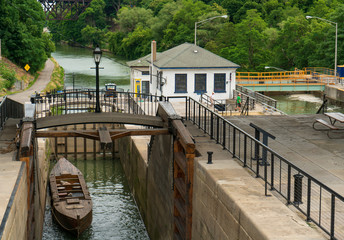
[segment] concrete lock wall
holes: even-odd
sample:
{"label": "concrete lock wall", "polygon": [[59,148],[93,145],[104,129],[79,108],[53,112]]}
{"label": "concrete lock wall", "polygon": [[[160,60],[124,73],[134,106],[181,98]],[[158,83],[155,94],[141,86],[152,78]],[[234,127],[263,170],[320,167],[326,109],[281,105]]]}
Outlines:
{"label": "concrete lock wall", "polygon": [[9,201],[6,212],[3,219],[5,223],[2,236],[1,235],[1,240],[22,240],[27,239],[27,228],[28,206],[27,200],[28,198],[28,189],[27,180],[26,163],[22,162],[16,183]]}
{"label": "concrete lock wall", "polygon": [[344,103],[344,90],[339,88],[335,88],[330,86],[325,86],[325,93],[327,97],[333,100],[340,101],[338,102]]}
{"label": "concrete lock wall", "polygon": [[119,139],[119,150],[120,158],[132,192],[136,201],[150,237],[153,240],[161,239],[165,240],[172,239],[173,234],[173,186],[172,163],[173,150],[172,145],[172,136],[168,135],[153,136],[149,161],[148,160],[148,150],[147,145],[150,141],[150,137],[127,137]]}
{"label": "concrete lock wall", "polygon": [[36,162],[38,166],[35,175],[35,187],[36,189],[34,202],[35,200],[35,239],[42,239],[42,235],[44,219],[47,191],[48,177],[49,171],[50,159],[51,147],[49,139],[37,139],[37,162]]}

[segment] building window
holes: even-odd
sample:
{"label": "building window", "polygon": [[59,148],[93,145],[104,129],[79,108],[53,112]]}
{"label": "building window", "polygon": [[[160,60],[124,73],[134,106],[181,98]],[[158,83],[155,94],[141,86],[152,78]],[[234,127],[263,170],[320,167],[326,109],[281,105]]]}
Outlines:
{"label": "building window", "polygon": [[195,92],[198,93],[205,93],[206,91],[206,74],[195,74]]}
{"label": "building window", "polygon": [[147,94],[149,94],[149,81],[142,81],[142,93]]}
{"label": "building window", "polygon": [[214,74],[214,92],[225,92],[226,90],[225,86],[226,84],[226,74],[222,73],[217,73],[219,74]]}
{"label": "building window", "polygon": [[142,71],[142,75],[149,75],[149,71]]}
{"label": "building window", "polygon": [[187,93],[187,74],[175,74],[175,92],[178,93]]}

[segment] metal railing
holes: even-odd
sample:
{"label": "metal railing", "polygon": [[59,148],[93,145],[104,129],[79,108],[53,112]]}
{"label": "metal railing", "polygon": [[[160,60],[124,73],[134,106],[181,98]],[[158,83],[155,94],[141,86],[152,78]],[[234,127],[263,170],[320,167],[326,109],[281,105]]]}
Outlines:
{"label": "metal railing", "polygon": [[[185,97],[177,97],[185,100],[185,118],[195,124],[225,149],[227,150],[245,166],[252,171],[256,177],[261,178],[265,184],[265,195],[268,195],[268,190],[275,191],[285,199],[287,203],[293,206],[306,216],[307,221],[312,221],[318,226],[334,240],[340,239],[344,239],[344,198],[339,194],[310,175],[267,146],[207,107],[191,98]],[[104,91],[101,94],[101,104],[103,112],[107,110],[138,114],[155,115],[157,110],[159,101],[170,101],[173,97],[168,98],[143,94],[131,93],[118,93],[117,96],[109,99],[104,98]],[[95,104],[95,90],[91,91],[79,91],[59,93],[51,96],[40,96],[41,98],[34,98],[38,106],[38,114],[44,115],[46,107],[53,107],[56,111],[49,111],[50,114],[66,114],[71,111],[69,106],[75,105],[75,99],[81,98],[88,101],[87,111],[94,110]],[[85,110],[84,104],[79,108],[74,106],[76,112]],[[78,105],[84,101],[76,101]],[[68,107],[63,110],[66,105]],[[61,106],[60,110],[57,109]]]}
{"label": "metal railing", "polygon": [[242,162],[243,166],[248,168],[259,178],[263,179],[265,183],[265,194],[268,195],[268,190],[275,191],[285,199],[287,203],[292,205],[305,215],[307,221],[312,221],[333,239],[344,239],[344,198],[339,194],[316,179],[253,137],[216,113],[210,109],[191,98],[187,98],[187,104],[186,119],[189,120],[200,128],[225,149],[229,151],[233,156]]}
{"label": "metal railing", "polygon": [[5,96],[0,103],[0,129],[3,129],[3,127],[8,118],[23,118],[24,114],[24,107],[22,104],[12,100]]}
{"label": "metal railing", "polygon": [[245,86],[246,85],[271,85],[269,86],[276,85],[302,85],[306,84],[317,85],[322,85],[336,83],[336,77],[330,74],[326,74],[310,71],[312,70],[297,70],[293,71],[273,72],[236,72],[236,78],[237,84]]}
{"label": "metal railing", "polygon": [[[87,112],[94,112],[96,104],[96,91],[92,89],[83,89],[81,90],[66,90],[53,93],[49,93],[45,95],[36,95],[31,97],[31,102],[36,104],[36,118],[51,116]],[[158,96],[145,94],[126,92],[117,92],[115,96],[107,96],[105,89],[100,92],[100,106],[102,112],[117,112],[150,115],[155,116],[158,106],[158,101],[166,101],[166,98]]]}
{"label": "metal railing", "polygon": [[2,100],[0,104],[0,129],[3,129],[3,127],[8,117],[7,114],[7,96],[5,96]]}
{"label": "metal railing", "polygon": [[258,103],[263,103],[267,105],[271,106],[275,108],[277,107],[277,100],[274,99],[259,93],[260,92],[256,92],[244,87],[237,85],[236,86],[236,90],[240,92],[250,96],[252,98]]}

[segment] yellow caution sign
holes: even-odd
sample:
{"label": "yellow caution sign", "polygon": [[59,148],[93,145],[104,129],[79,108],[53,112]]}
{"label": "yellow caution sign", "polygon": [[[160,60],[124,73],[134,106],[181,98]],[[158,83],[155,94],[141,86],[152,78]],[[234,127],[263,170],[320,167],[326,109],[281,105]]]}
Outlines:
{"label": "yellow caution sign", "polygon": [[26,71],[29,71],[30,67],[27,63],[24,68]]}

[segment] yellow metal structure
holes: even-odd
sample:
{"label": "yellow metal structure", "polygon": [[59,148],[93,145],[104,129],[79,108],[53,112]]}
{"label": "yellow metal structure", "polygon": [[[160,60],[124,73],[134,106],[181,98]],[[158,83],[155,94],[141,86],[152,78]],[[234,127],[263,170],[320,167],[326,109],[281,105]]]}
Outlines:
{"label": "yellow metal structure", "polygon": [[141,93],[141,79],[135,79],[135,87],[134,92],[137,93]]}

